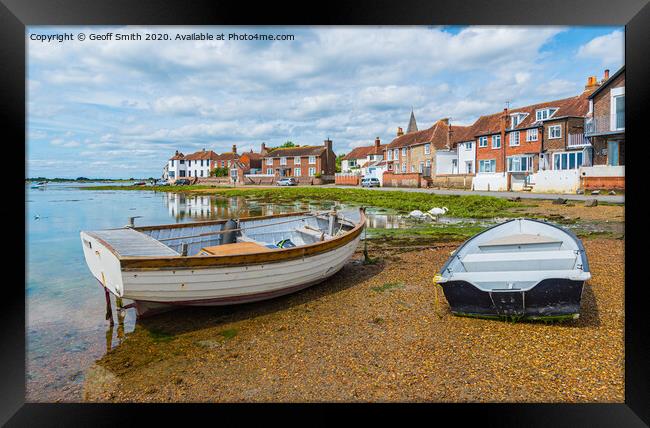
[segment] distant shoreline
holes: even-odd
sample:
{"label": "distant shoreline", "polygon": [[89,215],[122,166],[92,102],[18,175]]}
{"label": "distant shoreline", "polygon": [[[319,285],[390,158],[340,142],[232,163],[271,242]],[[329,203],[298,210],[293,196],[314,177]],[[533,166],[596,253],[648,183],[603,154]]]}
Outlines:
{"label": "distant shoreline", "polygon": [[37,177],[35,178],[26,178],[24,182],[39,182],[43,181],[48,182],[119,182],[142,181],[149,181],[149,178],[143,179],[133,178],[135,179],[117,179],[95,178],[85,178],[81,179],[79,178],[75,179],[63,178],[53,178]]}

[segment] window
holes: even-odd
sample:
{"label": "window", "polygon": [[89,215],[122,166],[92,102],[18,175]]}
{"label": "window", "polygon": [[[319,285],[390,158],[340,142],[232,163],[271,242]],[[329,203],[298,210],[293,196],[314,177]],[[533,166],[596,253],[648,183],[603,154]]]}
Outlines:
{"label": "window", "polygon": [[200,171],[200,176],[203,177],[203,172],[205,171],[201,170]]}
{"label": "window", "polygon": [[415,171],[415,165],[412,164],[411,167],[411,172],[414,173]]}
{"label": "window", "polygon": [[471,151],[472,149],[473,143],[471,142],[466,142],[465,145],[465,150],[467,151]]}
{"label": "window", "polygon": [[610,108],[610,130],[614,131],[617,130],[623,130],[625,127],[625,117],[624,115],[625,111],[624,102],[625,98],[624,87],[620,87],[616,88],[612,88],[610,92],[611,97]]}
{"label": "window", "polygon": [[519,146],[520,142],[520,135],[519,131],[514,132],[510,133],[510,146]]}
{"label": "window", "polygon": [[285,157],[280,157],[280,165],[286,165],[287,163],[287,158]]}
{"label": "window", "polygon": [[396,162],[399,158],[399,149],[394,149],[394,158]]}
{"label": "window", "polygon": [[550,139],[554,139],[561,138],[561,125],[553,125],[548,128],[549,132],[549,134],[548,138]]}
{"label": "window", "polygon": [[179,160],[180,164],[184,164],[184,160],[180,160],[180,162]]}
{"label": "window", "polygon": [[544,109],[536,110],[536,121],[545,120],[551,117],[558,109],[556,108],[548,108]]}
{"label": "window", "polygon": [[301,176],[301,168],[294,168],[294,175],[297,176]]}
{"label": "window", "polygon": [[487,136],[483,136],[479,138],[479,147],[487,147]]}
{"label": "window", "polygon": [[538,137],[538,129],[536,128],[531,129],[527,130],[527,134],[526,141],[537,141]]}
{"label": "window", "polygon": [[266,165],[272,165],[273,163],[273,158],[266,158]]}
{"label": "window", "polygon": [[424,154],[426,155],[430,154],[431,150],[429,149],[431,149],[431,145],[429,144],[425,144],[424,147]]}
{"label": "window", "polygon": [[419,165],[419,172],[422,173],[424,172],[424,162],[420,162]]}
{"label": "window", "polygon": [[492,147],[493,149],[497,149],[501,147],[501,135],[493,135],[492,138]]}
{"label": "window", "polygon": [[200,166],[203,167],[204,166],[203,161],[202,159],[200,162]]}
{"label": "window", "polygon": [[388,161],[392,161],[392,152],[393,154],[392,150],[388,150],[387,153],[387,159]]}
{"label": "window", "polygon": [[174,160],[171,160],[171,167],[174,167]]}
{"label": "window", "polygon": [[273,174],[273,169],[271,168],[267,168],[266,173],[270,175]]}
{"label": "window", "polygon": [[309,176],[315,176],[316,172],[316,168],[314,167],[309,167],[308,173],[309,171]]}
{"label": "window", "polygon": [[315,164],[316,162],[316,156],[309,156],[308,162],[310,163],[308,164]]}
{"label": "window", "polygon": [[406,163],[403,163],[402,166],[402,173],[406,173],[407,171],[407,167]]}
{"label": "window", "polygon": [[495,159],[492,159],[488,160],[480,160],[479,163],[479,172],[482,173],[490,173],[495,172],[496,168],[496,161]]}
{"label": "window", "polygon": [[294,159],[294,164],[300,164],[301,162],[301,158],[299,156],[295,156]]}
{"label": "window", "polygon": [[188,176],[191,177],[192,175],[192,171],[190,170],[188,170]]}
{"label": "window", "polygon": [[191,166],[191,160],[188,160],[188,166]]}
{"label": "window", "polygon": [[578,151],[576,152],[566,152],[554,153],[554,170],[560,170],[577,169],[583,165],[583,151]]}
{"label": "window", "polygon": [[521,172],[532,171],[533,167],[532,165],[533,159],[531,156],[514,156],[507,158],[508,164],[508,172]]}
{"label": "window", "polygon": [[466,166],[466,173],[471,174],[473,173],[473,162],[471,161],[467,161],[465,162]]}

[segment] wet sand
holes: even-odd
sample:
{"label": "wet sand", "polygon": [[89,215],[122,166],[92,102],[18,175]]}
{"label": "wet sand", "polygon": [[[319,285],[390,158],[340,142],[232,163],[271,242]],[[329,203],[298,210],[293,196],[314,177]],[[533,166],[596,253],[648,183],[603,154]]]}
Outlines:
{"label": "wet sand", "polygon": [[84,400],[92,401],[139,402],[326,401],[531,402],[624,402],[624,240],[595,238],[584,240],[593,276],[584,289],[580,319],[561,323],[502,322],[452,316],[441,291],[438,306],[432,277],[459,243],[424,244],[419,250],[401,251],[398,242],[369,244],[371,256],[378,259],[376,264],[362,265],[361,249],[342,271],[324,283],[298,293],[269,301],[234,307],[185,309],[138,321],[135,330],[85,373]]}

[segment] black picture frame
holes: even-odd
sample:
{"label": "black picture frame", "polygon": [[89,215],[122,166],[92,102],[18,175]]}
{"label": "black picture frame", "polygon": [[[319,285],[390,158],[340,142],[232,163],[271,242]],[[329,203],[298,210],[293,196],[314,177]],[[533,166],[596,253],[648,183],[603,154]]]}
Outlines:
{"label": "black picture frame", "polygon": [[[625,290],[625,403],[567,404],[444,404],[385,406],[371,404],[366,408],[350,405],[287,406],[217,405],[159,405],[39,404],[25,403],[25,291],[13,281],[5,281],[2,314],[2,330],[0,422],[9,426],[90,425],[131,425],[151,422],[157,417],[169,421],[178,416],[189,422],[202,413],[207,413],[218,423],[248,420],[260,416],[265,420],[295,418],[307,412],[318,413],[308,418],[321,423],[340,419],[340,412],[359,412],[366,416],[382,418],[388,412],[424,416],[429,423],[451,419],[454,424],[471,421],[482,426],[641,426],[650,424],[649,334],[644,334],[647,284],[639,274],[642,238],[643,209],[640,197],[644,183],[641,148],[647,139],[643,134],[642,122],[649,117],[650,83],[647,77],[650,61],[650,6],[647,0],[606,1],[580,0],[511,1],[503,0],[462,2],[449,0],[426,3],[412,0],[388,1],[335,1],[280,5],[276,2],[258,3],[223,1],[96,1],[89,4],[79,0],[0,0],[0,98],[3,102],[0,110],[7,135],[15,136],[5,141],[5,153],[15,153],[16,140],[25,142],[25,118],[26,25],[98,25],[129,24],[152,25],[289,24],[312,25],[412,25],[491,24],[506,25],[626,25],[626,130],[629,134],[626,158],[626,222],[634,232],[626,237],[625,254],[626,285]],[[24,196],[24,181],[19,169],[12,177],[19,202]],[[4,263],[13,270],[20,270],[14,255]]]}

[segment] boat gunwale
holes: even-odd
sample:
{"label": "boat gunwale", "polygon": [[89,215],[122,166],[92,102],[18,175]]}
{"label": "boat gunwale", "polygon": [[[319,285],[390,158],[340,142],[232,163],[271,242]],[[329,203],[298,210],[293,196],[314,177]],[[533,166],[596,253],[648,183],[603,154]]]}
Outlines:
{"label": "boat gunwale", "polygon": [[[156,256],[122,256],[109,244],[104,240],[91,232],[84,232],[105,246],[120,262],[121,271],[173,270],[190,268],[195,269],[205,269],[217,267],[233,267],[269,263],[274,263],[294,260],[338,249],[351,242],[359,236],[365,226],[366,220],[365,208],[360,208],[360,219],[351,230],[340,236],[326,241],[288,248],[275,249],[263,252],[239,255],[232,255]],[[301,212],[266,216],[241,218],[240,220],[252,220],[300,215],[310,212]],[[181,225],[187,225],[192,223],[181,223]],[[197,222],[202,225],[208,222]]]}

